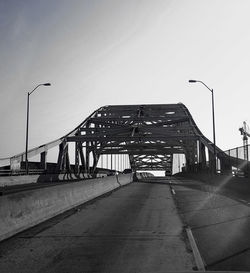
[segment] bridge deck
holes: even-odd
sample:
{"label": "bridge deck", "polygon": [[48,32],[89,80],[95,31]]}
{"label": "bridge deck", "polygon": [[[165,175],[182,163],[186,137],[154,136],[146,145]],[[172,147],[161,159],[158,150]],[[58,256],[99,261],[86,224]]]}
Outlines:
{"label": "bridge deck", "polygon": [[1,243],[0,266],[2,272],[20,272],[22,268],[27,272],[161,272],[183,270],[192,270],[195,264],[183,226],[179,216],[171,193],[169,184],[145,183],[133,183],[114,192],[80,207],[72,213],[67,213],[51,220]]}

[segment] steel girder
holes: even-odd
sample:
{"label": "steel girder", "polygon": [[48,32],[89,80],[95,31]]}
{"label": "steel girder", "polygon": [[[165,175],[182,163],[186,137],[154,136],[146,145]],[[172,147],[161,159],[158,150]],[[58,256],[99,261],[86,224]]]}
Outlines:
{"label": "steel girder", "polygon": [[[177,104],[125,105],[114,105],[101,107],[95,111],[70,133],[56,140],[28,151],[28,158],[42,152],[44,165],[46,165],[46,157],[47,151],[55,146],[59,146],[59,152],[57,166],[57,171],[72,171],[68,149],[69,142],[75,142],[75,172],[81,171],[94,173],[100,156],[104,154],[128,154],[129,156],[131,167],[135,170],[141,169],[146,170],[172,170],[173,154],[185,154],[187,165],[191,165],[197,162],[198,147],[199,145],[199,156],[202,161],[202,165],[206,165],[206,159],[204,147],[207,147],[209,154],[214,153],[213,143],[200,132],[187,108],[181,103]],[[24,157],[24,153],[10,158],[14,166],[22,161]],[[229,157],[216,146],[216,152],[218,157],[226,159]],[[228,162],[224,159],[225,165]]]}
{"label": "steel girder", "polygon": [[140,105],[114,105],[101,107],[66,137],[66,142],[72,142],[81,143],[82,147],[86,149],[85,169],[89,169],[88,157],[92,154],[94,162],[91,170],[95,170],[100,154],[128,154],[129,156],[132,169],[137,170],[172,170],[173,154],[181,153],[186,155],[187,163],[194,164],[197,160],[197,142],[198,140],[206,146],[210,152],[213,152],[213,147],[211,141],[204,137],[196,125],[187,108],[181,103],[176,104]]}

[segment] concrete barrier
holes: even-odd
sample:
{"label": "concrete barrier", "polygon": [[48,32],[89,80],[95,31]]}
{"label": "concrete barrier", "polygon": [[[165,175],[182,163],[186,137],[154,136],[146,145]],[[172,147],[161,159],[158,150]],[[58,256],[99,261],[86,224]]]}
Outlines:
{"label": "concrete barrier", "polygon": [[99,178],[55,186],[11,194],[0,197],[0,241],[10,237],[17,233],[22,231],[42,222],[68,210],[122,186],[132,182],[132,174],[123,174],[125,175],[111,176],[104,178]]}
{"label": "concrete barrier", "polygon": [[[79,181],[83,179],[89,179],[91,175],[87,174],[82,174],[77,175],[73,173],[67,173],[63,174],[56,174],[36,175],[29,175],[9,176],[4,176],[0,177],[0,187],[10,186],[17,185],[27,184],[43,182],[56,182],[60,181],[64,182],[68,181],[70,182],[75,181]],[[97,177],[102,177],[107,175],[101,175],[99,173]]]}
{"label": "concrete barrier", "polygon": [[119,174],[115,177],[117,177],[117,182],[122,186],[128,184],[127,181],[132,181],[133,179],[133,173],[128,173],[130,174]]}
{"label": "concrete barrier", "polygon": [[39,178],[39,175],[28,175],[30,176],[25,175],[21,176],[22,175],[18,176],[4,176],[0,177],[0,187],[9,186],[24,184],[32,183],[36,183]]}

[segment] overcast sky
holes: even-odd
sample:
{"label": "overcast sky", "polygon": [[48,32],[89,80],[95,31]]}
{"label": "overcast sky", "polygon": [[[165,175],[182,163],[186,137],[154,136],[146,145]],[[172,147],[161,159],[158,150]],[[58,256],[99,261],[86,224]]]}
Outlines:
{"label": "overcast sky", "polygon": [[238,129],[245,119],[250,125],[250,82],[249,78],[250,68],[250,0],[119,0],[21,0],[0,0],[0,109],[1,125],[0,158],[14,155],[25,150],[26,105],[27,95],[38,83],[51,82],[51,87],[39,87],[30,98],[30,149],[63,136],[74,128],[96,109],[103,105],[118,104],[185,103],[201,131],[212,140],[211,94],[202,84],[189,84],[188,79],[198,79],[204,81],[215,93],[216,127],[217,145],[224,150],[242,145],[242,139]]}

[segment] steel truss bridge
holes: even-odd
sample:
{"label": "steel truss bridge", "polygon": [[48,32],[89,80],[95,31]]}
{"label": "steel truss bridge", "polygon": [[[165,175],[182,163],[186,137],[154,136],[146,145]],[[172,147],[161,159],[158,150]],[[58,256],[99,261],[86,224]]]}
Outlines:
{"label": "steel truss bridge", "polygon": [[[177,104],[127,105],[114,105],[101,107],[95,111],[70,133],[56,140],[28,151],[28,157],[29,159],[36,155],[40,154],[40,163],[39,168],[46,171],[48,167],[47,160],[47,153],[55,146],[59,147],[58,159],[53,171],[58,173],[62,172],[87,173],[95,176],[97,169],[98,162],[102,155],[119,155],[124,154],[128,155],[130,166],[133,171],[140,170],[162,170],[171,173],[173,166],[173,154],[184,154],[186,161],[186,170],[202,169],[213,169],[216,163],[221,172],[231,170],[232,166],[241,167],[247,165],[242,161],[237,161],[216,147],[216,155],[217,159],[215,162],[213,143],[203,135],[195,123],[185,104],[179,103]],[[24,165],[25,157],[25,152],[10,158],[10,166],[12,170],[18,170]],[[70,164],[69,144],[74,142],[74,153],[75,161],[74,165]]]}

